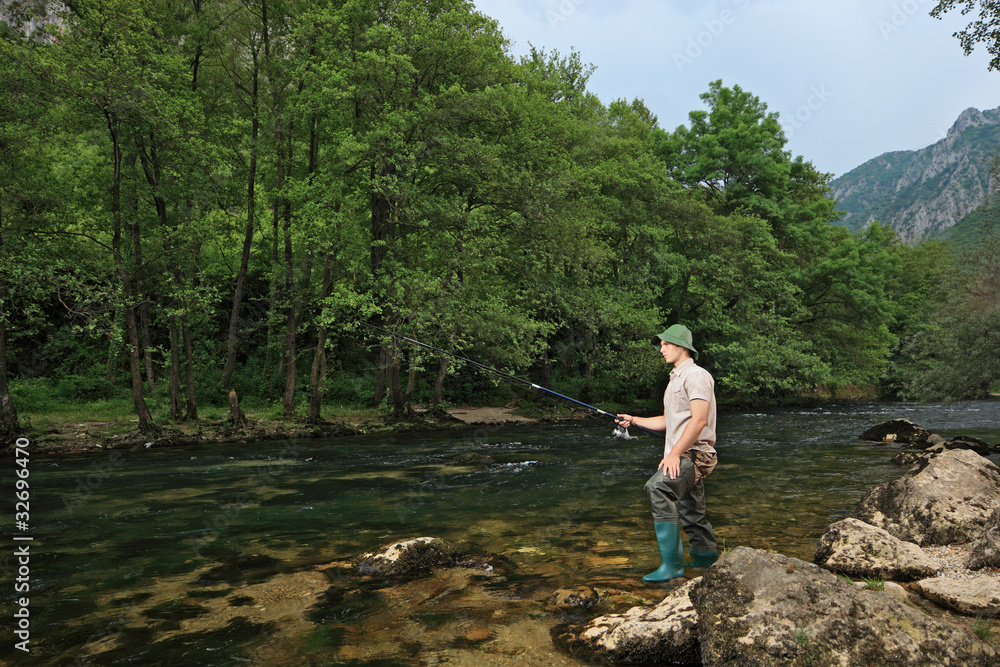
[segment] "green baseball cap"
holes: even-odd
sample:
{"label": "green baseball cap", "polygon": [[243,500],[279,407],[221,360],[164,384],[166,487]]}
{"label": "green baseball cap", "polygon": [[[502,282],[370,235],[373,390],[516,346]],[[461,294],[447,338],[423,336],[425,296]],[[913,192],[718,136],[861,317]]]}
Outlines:
{"label": "green baseball cap", "polygon": [[653,345],[659,347],[661,340],[687,349],[691,351],[694,359],[698,359],[698,352],[693,345],[693,337],[691,331],[685,326],[680,324],[676,324],[670,326],[663,332],[653,337],[651,341]]}

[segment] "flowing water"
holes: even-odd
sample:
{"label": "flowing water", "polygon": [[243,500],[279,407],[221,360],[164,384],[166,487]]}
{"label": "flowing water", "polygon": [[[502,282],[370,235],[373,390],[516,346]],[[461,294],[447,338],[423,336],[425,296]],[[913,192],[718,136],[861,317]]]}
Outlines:
{"label": "flowing water", "polygon": [[[446,432],[123,451],[33,458],[30,463],[32,536],[30,570],[31,654],[14,651],[9,633],[0,651],[13,664],[214,665],[247,664],[368,665],[487,664],[582,664],[554,648],[548,633],[556,624],[579,619],[546,603],[555,590],[589,585],[605,598],[589,615],[662,598],[663,587],[643,584],[640,577],[658,564],[643,484],[661,456],[662,444],[647,435],[631,441],[611,438],[613,423],[593,421],[552,425],[501,426]],[[1000,401],[942,405],[870,404],[720,414],[719,467],[706,481],[709,514],[722,546],[752,546],[811,561],[815,542],[828,524],[848,516],[870,487],[902,475],[886,446],[856,439],[865,428],[901,416],[944,436],[968,435],[1000,443]],[[474,553],[505,554],[505,567],[450,570],[389,583],[359,580],[344,561],[395,540],[430,535],[467,546]],[[456,465],[453,458],[470,451],[492,458],[490,465]],[[7,592],[2,613],[11,619],[17,595]],[[12,556],[2,562],[7,581],[15,577]],[[340,562],[321,576],[315,565]]]}

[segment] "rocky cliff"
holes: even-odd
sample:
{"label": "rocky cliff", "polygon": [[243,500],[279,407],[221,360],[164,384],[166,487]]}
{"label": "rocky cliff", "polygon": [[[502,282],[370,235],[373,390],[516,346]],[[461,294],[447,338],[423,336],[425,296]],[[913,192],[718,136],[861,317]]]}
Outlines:
{"label": "rocky cliff", "polygon": [[884,153],[830,182],[831,194],[838,202],[837,209],[844,212],[840,223],[855,232],[876,219],[897,231],[903,240],[910,242],[937,236],[983,204],[988,195],[998,188],[991,178],[991,161],[1000,148],[1000,108],[984,111],[971,108],[964,110],[943,139],[921,150]]}

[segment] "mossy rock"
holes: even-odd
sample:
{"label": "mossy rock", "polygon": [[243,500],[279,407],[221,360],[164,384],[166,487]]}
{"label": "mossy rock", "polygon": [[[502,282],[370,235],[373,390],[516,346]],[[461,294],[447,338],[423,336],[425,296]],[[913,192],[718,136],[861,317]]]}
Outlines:
{"label": "mossy rock", "polygon": [[362,554],[356,561],[358,575],[369,576],[386,576],[406,573],[418,570],[425,570],[437,566],[449,566],[455,564],[464,553],[461,549],[440,539],[431,537],[420,537],[387,545],[376,552]]}

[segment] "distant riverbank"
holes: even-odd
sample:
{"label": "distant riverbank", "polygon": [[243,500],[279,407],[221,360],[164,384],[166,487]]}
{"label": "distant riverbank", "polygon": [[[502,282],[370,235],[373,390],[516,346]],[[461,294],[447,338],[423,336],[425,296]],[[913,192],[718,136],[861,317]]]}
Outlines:
{"label": "distant riverbank", "polygon": [[516,409],[503,407],[452,407],[434,411],[418,408],[409,419],[393,420],[375,410],[357,410],[339,418],[310,423],[301,418],[276,418],[270,414],[247,412],[248,427],[236,430],[225,419],[209,418],[158,426],[154,432],[144,434],[137,431],[135,420],[53,421],[39,428],[27,428],[24,433],[39,453],[100,451],[106,449],[131,449],[202,444],[251,442],[358,435],[368,433],[440,430],[487,425],[528,423],[572,419],[586,419],[591,415],[561,409],[548,412],[533,411],[533,417],[520,414]]}

